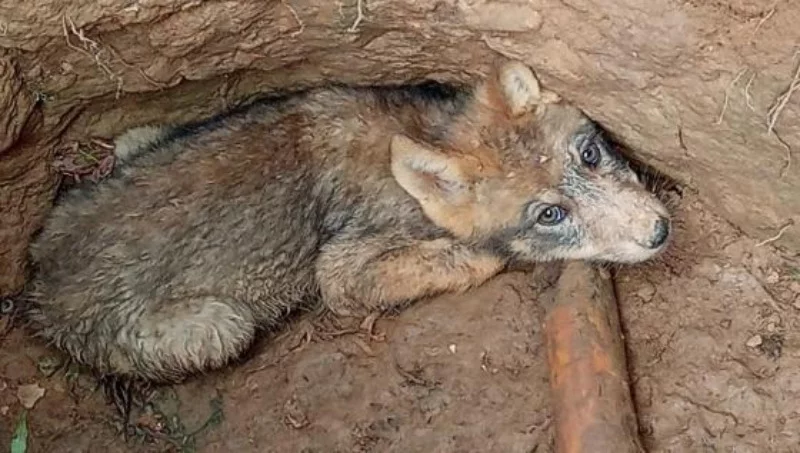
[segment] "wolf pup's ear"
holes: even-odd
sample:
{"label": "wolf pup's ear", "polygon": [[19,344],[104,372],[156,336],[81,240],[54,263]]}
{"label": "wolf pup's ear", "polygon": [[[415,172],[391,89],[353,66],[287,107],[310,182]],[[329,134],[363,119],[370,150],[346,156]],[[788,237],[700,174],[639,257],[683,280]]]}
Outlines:
{"label": "wolf pup's ear", "polygon": [[539,82],[532,70],[520,62],[512,61],[499,68],[498,75],[499,88],[509,109],[514,116],[521,115],[530,111],[540,103],[542,96]]}
{"label": "wolf pup's ear", "polygon": [[457,204],[469,191],[469,185],[466,177],[459,167],[455,159],[405,136],[398,134],[393,137],[390,144],[391,158],[391,170],[395,179],[401,187],[413,197],[418,200],[425,209],[442,204]]}
{"label": "wolf pup's ear", "polygon": [[[497,102],[497,97],[513,118],[533,111],[538,105],[560,101],[559,97],[554,93],[542,89],[538,79],[531,68],[519,61],[514,60],[504,63],[497,69],[493,79],[489,80],[483,88],[483,94],[484,102],[492,103],[492,99]],[[496,93],[491,93],[493,88]]]}

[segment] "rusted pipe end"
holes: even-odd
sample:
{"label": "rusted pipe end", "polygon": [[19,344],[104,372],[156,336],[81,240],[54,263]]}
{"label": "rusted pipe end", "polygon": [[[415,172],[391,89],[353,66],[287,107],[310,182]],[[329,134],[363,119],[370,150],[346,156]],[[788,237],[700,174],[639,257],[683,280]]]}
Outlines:
{"label": "rusted pipe end", "polygon": [[637,421],[630,393],[623,342],[613,285],[609,273],[580,262],[566,264],[558,283],[555,300],[546,317],[544,330],[550,370],[550,383],[556,433],[556,451],[560,453],[644,453],[639,439]]}

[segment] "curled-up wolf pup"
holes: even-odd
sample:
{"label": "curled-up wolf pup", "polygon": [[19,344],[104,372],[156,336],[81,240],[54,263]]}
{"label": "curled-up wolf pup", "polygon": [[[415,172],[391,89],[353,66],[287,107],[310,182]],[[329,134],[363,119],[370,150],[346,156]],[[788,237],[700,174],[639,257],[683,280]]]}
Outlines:
{"label": "curled-up wolf pup", "polygon": [[566,259],[633,263],[651,258],[664,248],[671,233],[668,211],[645,187],[597,125],[576,108],[540,86],[532,70],[519,62],[505,62],[471,90],[433,85],[387,88],[323,88],[252,104],[201,123],[178,127],[140,127],[117,138],[117,168],[107,181],[68,192],[58,202],[30,248],[33,275],[25,291],[23,314],[37,334],[78,361],[105,375],[156,382],[176,382],[197,371],[219,368],[248,348],[259,328],[274,326],[296,308],[320,303],[336,314],[359,315],[395,307],[435,294],[462,291],[485,282],[513,262],[537,262]]}

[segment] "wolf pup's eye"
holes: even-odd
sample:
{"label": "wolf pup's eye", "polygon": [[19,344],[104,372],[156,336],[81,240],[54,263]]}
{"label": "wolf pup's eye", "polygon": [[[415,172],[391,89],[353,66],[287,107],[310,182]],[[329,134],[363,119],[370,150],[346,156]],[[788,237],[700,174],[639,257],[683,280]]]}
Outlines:
{"label": "wolf pup's eye", "polygon": [[551,205],[543,209],[539,215],[537,219],[537,223],[544,225],[555,225],[563,221],[567,214],[565,209],[555,205]]}
{"label": "wolf pup's eye", "polygon": [[592,142],[587,145],[581,152],[581,158],[584,163],[588,166],[592,168],[596,167],[600,163],[601,157],[601,151],[599,146],[596,142]]}

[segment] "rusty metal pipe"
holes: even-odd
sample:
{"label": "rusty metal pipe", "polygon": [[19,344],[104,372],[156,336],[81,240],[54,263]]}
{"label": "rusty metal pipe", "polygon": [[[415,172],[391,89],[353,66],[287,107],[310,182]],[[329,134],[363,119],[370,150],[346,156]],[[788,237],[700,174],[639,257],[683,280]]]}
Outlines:
{"label": "rusty metal pipe", "polygon": [[630,392],[624,347],[613,284],[609,273],[580,262],[566,264],[558,282],[555,299],[546,316],[544,331],[550,371],[550,383],[556,435],[556,452],[563,453],[643,453],[644,449],[639,438],[637,420]]}

